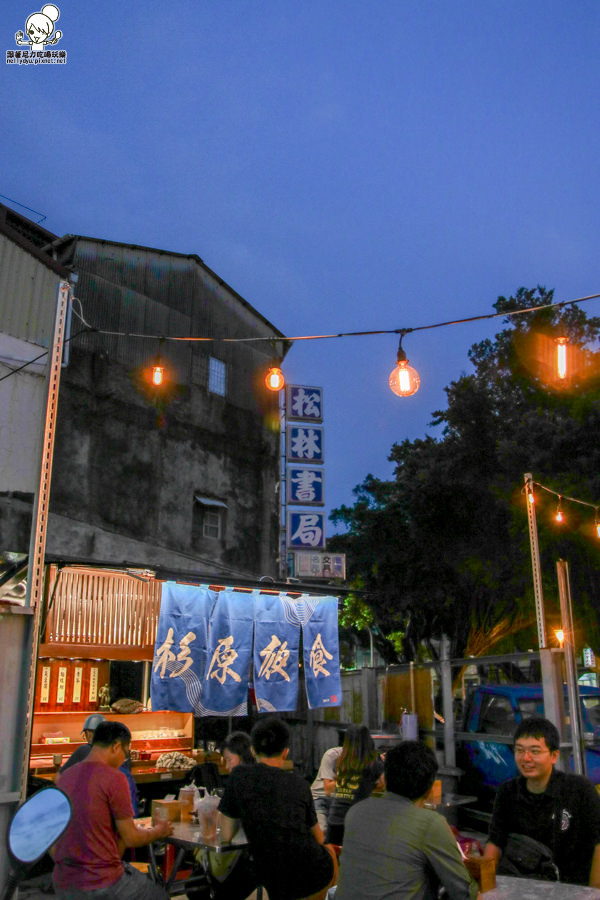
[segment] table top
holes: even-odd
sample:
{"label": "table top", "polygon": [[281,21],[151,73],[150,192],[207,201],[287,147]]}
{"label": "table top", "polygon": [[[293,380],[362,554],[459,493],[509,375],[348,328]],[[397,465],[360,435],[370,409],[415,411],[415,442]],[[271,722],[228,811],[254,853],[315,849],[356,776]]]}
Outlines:
{"label": "table top", "polygon": [[441,800],[440,802],[429,801],[424,804],[426,808],[435,809],[446,808],[450,808],[473,803],[477,801],[477,797],[473,795],[464,795],[452,792],[443,792]]}
{"label": "table top", "polygon": [[482,895],[484,900],[593,900],[600,898],[600,890],[593,888],[576,885],[498,875],[496,879],[497,883],[496,888]]}
{"label": "table top", "polygon": [[[205,848],[218,853],[227,852],[248,846],[248,840],[242,828],[238,830],[231,842],[222,841],[218,830],[215,839],[207,840],[202,837],[199,824],[191,822],[173,822],[173,833],[164,839],[166,842],[185,849],[194,850],[200,848]],[[150,827],[152,823],[151,816],[135,820],[137,823],[145,827]]]}

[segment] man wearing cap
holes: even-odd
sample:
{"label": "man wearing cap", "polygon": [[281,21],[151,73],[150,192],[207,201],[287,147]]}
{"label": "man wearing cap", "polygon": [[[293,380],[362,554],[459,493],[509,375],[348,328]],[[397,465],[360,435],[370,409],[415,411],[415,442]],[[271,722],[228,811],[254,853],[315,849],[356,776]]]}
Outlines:
{"label": "man wearing cap", "polygon": [[[59,770],[60,775],[74,765],[81,762],[87,758],[92,748],[92,743],[95,731],[99,724],[107,721],[105,716],[99,713],[95,713],[88,716],[84,723],[82,732],[86,739],[86,744],[83,744],[76,749],[66,761]],[[137,788],[131,772],[129,757],[127,758],[120,768],[127,778],[134,816],[138,816],[138,807]]]}

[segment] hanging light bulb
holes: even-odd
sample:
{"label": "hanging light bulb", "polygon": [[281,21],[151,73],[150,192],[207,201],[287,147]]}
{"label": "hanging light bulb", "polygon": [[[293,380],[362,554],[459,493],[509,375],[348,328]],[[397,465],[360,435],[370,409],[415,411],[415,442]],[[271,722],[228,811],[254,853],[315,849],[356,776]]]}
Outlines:
{"label": "hanging light bulb", "polygon": [[564,380],[567,376],[567,345],[569,341],[567,337],[562,336],[557,339],[557,372],[559,379]]}
{"label": "hanging light bulb", "polygon": [[555,632],[556,639],[558,640],[560,647],[561,649],[562,647],[564,642],[565,636],[564,631],[561,629],[556,629]]}
{"label": "hanging light bulb", "polygon": [[266,387],[270,390],[276,392],[282,390],[285,385],[285,379],[279,364],[272,364],[270,367],[266,375],[265,380]]}
{"label": "hanging light bulb", "polygon": [[594,525],[596,532],[598,538],[600,538],[600,521],[598,515],[598,510],[596,507],[595,512],[595,520]]}
{"label": "hanging light bulb", "polygon": [[158,359],[157,360],[151,371],[151,376],[152,384],[156,386],[162,385],[164,378],[164,365],[160,364],[163,361]]}
{"label": "hanging light bulb", "polygon": [[528,502],[533,505],[535,503],[535,499],[532,487],[528,485],[527,490],[527,492]]}
{"label": "hanging light bulb", "polygon": [[559,496],[558,504],[555,516],[555,519],[558,523],[562,524],[565,520],[564,514],[562,508],[562,498]]}
{"label": "hanging light bulb", "polygon": [[406,332],[401,332],[397,356],[397,363],[389,377],[389,385],[392,391],[397,395],[403,397],[407,397],[412,395],[418,391],[420,384],[420,378],[416,370],[408,364],[408,360],[405,352],[402,347],[402,338]]}

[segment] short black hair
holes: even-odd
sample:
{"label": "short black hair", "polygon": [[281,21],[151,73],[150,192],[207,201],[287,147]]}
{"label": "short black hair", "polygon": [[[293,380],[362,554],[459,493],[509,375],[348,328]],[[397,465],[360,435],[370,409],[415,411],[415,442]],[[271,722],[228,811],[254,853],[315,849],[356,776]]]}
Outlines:
{"label": "short black hair", "polygon": [[98,724],[93,734],[92,742],[92,746],[100,745],[105,747],[109,746],[118,741],[124,746],[131,742],[131,733],[128,727],[122,723],[117,721],[105,721]]}
{"label": "short black hair", "polygon": [[421,741],[403,741],[387,751],[384,762],[384,770],[387,790],[411,800],[419,799],[427,793],[433,784],[438,770],[438,764],[434,751]]}
{"label": "short black hair", "polygon": [[546,745],[551,752],[559,750],[560,746],[560,738],[559,733],[555,725],[543,716],[534,716],[521,721],[514,734],[514,743],[521,737],[529,737],[539,739],[545,739]]}
{"label": "short black hair", "polygon": [[286,723],[279,719],[275,718],[271,718],[257,722],[254,726],[251,732],[251,738],[252,746],[257,756],[273,757],[282,753],[289,745],[289,729]]}

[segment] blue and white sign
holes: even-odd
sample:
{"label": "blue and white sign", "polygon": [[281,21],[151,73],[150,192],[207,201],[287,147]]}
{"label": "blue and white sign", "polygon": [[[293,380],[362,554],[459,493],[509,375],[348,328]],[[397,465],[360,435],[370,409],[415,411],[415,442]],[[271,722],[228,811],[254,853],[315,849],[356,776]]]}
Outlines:
{"label": "blue and white sign", "polygon": [[300,420],[316,422],[321,422],[323,418],[323,388],[295,385],[286,385],[286,417],[290,420]]}
{"label": "blue and white sign", "polygon": [[287,460],[291,462],[303,462],[321,465],[324,461],[324,429],[320,426],[288,425],[286,431],[287,440],[286,445]]}
{"label": "blue and white sign", "polygon": [[311,506],[324,506],[324,473],[322,469],[303,467],[287,467],[287,502],[291,504]]}
{"label": "blue and white sign", "polygon": [[301,512],[295,512],[289,511],[287,517],[287,546],[296,549],[323,549],[325,545],[325,513],[313,511]]}

